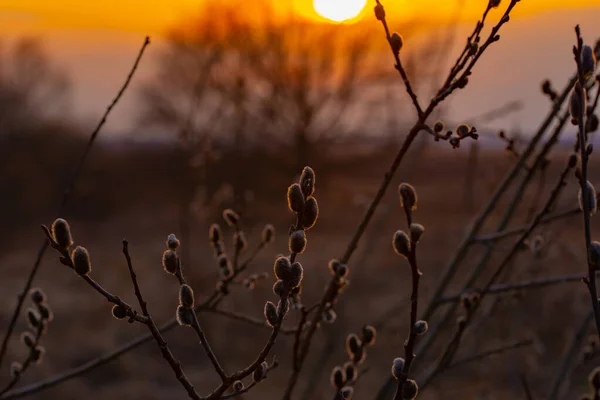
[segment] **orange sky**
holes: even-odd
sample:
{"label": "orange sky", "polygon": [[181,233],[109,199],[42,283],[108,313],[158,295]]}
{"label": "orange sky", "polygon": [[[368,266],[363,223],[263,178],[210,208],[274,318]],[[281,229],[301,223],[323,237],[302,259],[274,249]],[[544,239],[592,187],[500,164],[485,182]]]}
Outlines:
{"label": "orange sky", "polygon": [[[197,9],[206,0],[112,0],[92,1],[70,0],[1,0],[0,5],[0,33],[28,30],[41,31],[49,29],[78,28],[107,29],[154,34],[161,32],[181,17]],[[443,19],[453,12],[457,0],[383,0],[389,15],[405,18],[420,16],[424,9],[430,17]],[[516,17],[556,8],[572,8],[599,5],[600,0],[524,0],[517,7]],[[298,14],[314,18],[318,18],[312,6],[312,0],[279,0],[274,2],[280,10],[290,8]],[[487,0],[465,0],[466,4],[463,14],[467,19],[478,18]],[[368,1],[362,15],[372,14],[373,1]],[[242,7],[249,11],[255,2],[249,0],[242,3]]]}
{"label": "orange sky", "polygon": [[[150,33],[153,43],[139,69],[130,91],[115,110],[107,125],[107,132],[128,134],[135,128],[133,122],[137,107],[135,92],[143,82],[153,78],[154,58],[166,42],[159,33],[166,31],[173,23],[197,10],[202,0],[0,0],[0,42],[23,35],[36,35],[42,38],[54,62],[68,72],[73,84],[73,112],[94,123],[118,90],[145,35]],[[573,25],[580,24],[587,40],[600,39],[600,0],[522,0],[515,10],[512,22],[501,32],[502,38],[482,59],[471,80],[471,84],[452,98],[450,112],[454,120],[483,113],[508,101],[521,100],[527,105],[524,110],[511,116],[509,125],[527,130],[534,128],[547,108],[546,102],[540,101],[539,82],[548,77],[560,88],[573,70],[571,48],[574,40]],[[390,16],[406,19],[425,16],[422,10],[428,11],[428,25],[435,25],[435,20],[448,21],[451,17],[456,0],[382,0]],[[464,19],[469,20],[458,26],[457,37],[465,37],[472,31],[473,19],[478,17],[488,0],[465,0]],[[296,13],[315,18],[311,0],[267,0],[293,9]],[[369,0],[363,13],[366,23],[376,24],[372,14],[373,0]],[[431,34],[428,29],[415,36],[410,45],[416,48]],[[226,0],[242,1],[240,9],[247,13],[259,0]],[[393,29],[400,29],[401,25],[395,21],[391,24]],[[498,127],[506,129],[506,121],[500,121]],[[500,12],[493,12],[491,19],[497,18]],[[398,90],[403,91],[402,85],[398,80]],[[509,0],[502,0],[504,7]],[[460,50],[454,48],[452,55]],[[396,73],[391,67],[390,74]]]}

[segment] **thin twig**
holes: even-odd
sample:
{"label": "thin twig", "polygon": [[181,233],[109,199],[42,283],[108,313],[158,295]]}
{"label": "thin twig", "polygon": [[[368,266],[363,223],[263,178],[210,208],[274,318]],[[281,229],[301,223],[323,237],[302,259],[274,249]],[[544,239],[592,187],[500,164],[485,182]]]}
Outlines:
{"label": "thin twig", "polygon": [[[514,193],[511,201],[505,209],[502,217],[496,228],[496,232],[504,231],[521,203],[522,198],[527,188],[537,169],[541,167],[545,159],[551,150],[557,143],[561,133],[568,118],[568,112],[564,112],[558,123],[555,127],[550,137],[546,142],[536,157],[532,167],[526,170],[526,174]],[[468,276],[466,281],[462,286],[461,292],[466,291],[474,285],[476,281],[483,272],[487,264],[493,253],[493,246],[494,242],[490,242],[484,252],[481,256]],[[439,322],[430,329],[427,335],[420,344],[418,353],[422,354],[426,352],[434,342],[437,336],[441,331],[440,327],[448,323],[454,314],[456,308],[456,304],[445,310],[445,313]],[[432,314],[436,309],[435,298],[441,296],[445,286],[438,285],[438,289],[443,290],[436,297],[432,298],[428,309]],[[465,255],[469,248],[472,242],[465,247]],[[457,271],[458,263],[454,268],[453,273]],[[425,315],[430,319],[430,314]],[[446,285],[451,281],[449,280]]]}
{"label": "thin twig", "polygon": [[[527,226],[522,226],[522,227],[513,229],[509,229],[492,234],[480,235],[474,238],[473,241],[475,243],[485,243],[498,241],[506,238],[520,234],[526,230]],[[542,226],[564,218],[566,218],[577,215],[581,214],[581,209],[578,207],[561,212],[552,214],[547,216],[540,222],[540,226]]]}
{"label": "thin twig", "polygon": [[[352,238],[344,255],[339,261],[343,264],[347,264],[352,254],[357,247],[359,242],[374,214],[376,209],[384,195],[396,171],[400,165],[406,153],[421,130],[427,130],[426,120],[440,103],[444,101],[458,86],[452,84],[448,87],[443,87],[444,94],[434,97],[425,111],[421,113],[417,102],[415,106],[420,117],[417,122],[409,131],[404,142],[386,174],[380,187]],[[326,304],[333,302],[339,293],[334,276],[330,282],[324,294],[318,311],[313,318],[300,350],[300,368],[294,370],[289,379],[283,399],[289,400],[296,384],[303,364],[307,356],[322,313],[325,308]],[[488,47],[497,40],[496,36],[502,25],[508,21],[508,15],[518,1],[512,0],[503,18],[493,29],[489,37],[476,55],[468,65],[464,71],[465,76],[470,74],[475,64]],[[386,37],[390,36],[385,23]],[[394,50],[390,42],[390,48]],[[403,81],[406,76],[402,75]],[[382,4],[377,0],[378,5]],[[406,85],[408,90],[410,86]]]}
{"label": "thin twig", "polygon": [[[0,397],[1,400],[19,398],[42,391],[84,374],[100,366],[117,359],[124,354],[135,349],[141,345],[154,339],[150,332],[139,336],[133,339],[119,347],[110,351],[79,366],[55,375],[51,377],[15,390],[8,392]],[[242,264],[239,269],[228,278],[222,281],[226,287],[240,274],[246,270],[254,259],[266,245],[261,242]],[[215,291],[200,304],[196,305],[194,309],[196,313],[203,312],[210,308],[217,306],[223,297],[222,291],[215,289]],[[162,333],[166,332],[178,326],[177,319],[173,318],[168,321],[158,326],[158,331]]]}
{"label": "thin twig", "polygon": [[427,385],[442,371],[451,363],[453,358],[458,350],[463,335],[468,325],[472,320],[477,311],[490,289],[519,252],[522,244],[529,236],[538,225],[542,218],[549,213],[556,202],[565,185],[566,177],[571,170],[575,167],[575,155],[571,155],[557,182],[543,208],[535,217],[526,231],[522,233],[487,282],[480,294],[480,299],[472,305],[468,312],[464,323],[460,324],[457,332],[447,346],[443,356],[439,360],[435,366],[426,375],[421,385],[423,388]]}
{"label": "thin twig", "polygon": [[200,342],[204,349],[206,354],[210,360],[215,370],[218,374],[223,382],[227,382],[227,375],[221,366],[215,354],[210,345],[206,336],[199,323],[196,313],[192,313],[193,318],[193,322],[192,327],[198,335]]}
{"label": "thin twig", "polygon": [[45,324],[49,321],[43,320],[45,321],[41,321],[37,327],[34,339],[32,346],[28,349],[29,351],[25,361],[21,363],[21,368],[19,372],[12,377],[12,378],[2,390],[0,390],[0,396],[7,392],[15,386],[20,380],[34,361],[34,352],[40,342],[42,336],[45,332],[47,325]]}
{"label": "thin twig", "polygon": [[576,62],[579,85],[575,89],[574,95],[579,94],[580,110],[577,116],[578,126],[579,149],[581,164],[579,179],[581,194],[583,200],[581,202],[583,210],[584,232],[588,277],[585,283],[588,289],[596,324],[597,332],[600,338],[600,308],[598,302],[598,297],[596,277],[596,268],[592,263],[590,259],[591,234],[590,205],[587,200],[589,189],[587,184],[588,168],[588,162],[589,156],[587,151],[586,122],[586,107],[584,106],[587,102],[585,86],[586,86],[582,63],[583,41],[580,31],[579,24],[575,28],[577,40],[577,44],[573,50]]}
{"label": "thin twig", "polygon": [[[118,102],[127,88],[136,70],[146,48],[150,43],[150,38],[146,37],[134,63],[123,85],[113,100],[110,104],[96,127],[90,136],[84,151],[64,192],[58,210],[58,215],[61,215],[74,190],[75,184],[79,177],[89,153],[101,129],[105,123],[109,114],[113,108]],[[48,247],[48,241],[44,240],[38,251],[35,262],[29,274],[23,289],[20,293],[8,327],[6,331],[0,347],[0,367],[6,354],[8,342],[13,332],[27,294],[31,288],[34,279],[41,264],[44,255]]]}
{"label": "thin twig", "polygon": [[[381,21],[384,28],[387,40],[389,44],[396,62],[395,67],[400,74],[406,88],[406,90],[410,97],[413,103],[414,107],[417,112],[418,119],[423,120],[424,114],[422,109],[420,105],[416,94],[413,89],[409,79],[403,66],[398,52],[394,50],[392,44],[390,31],[387,22],[384,17]],[[377,5],[381,5],[380,0],[376,0]]]}
{"label": "thin twig", "polygon": [[552,383],[548,400],[558,400],[559,398],[560,390],[569,372],[570,372],[583,344],[584,339],[587,337],[587,333],[590,325],[594,319],[594,312],[590,311],[583,320],[578,330],[574,336],[560,366]]}
{"label": "thin twig", "polygon": [[[570,275],[567,275],[547,278],[537,279],[514,283],[499,284],[491,285],[486,294],[497,294],[514,291],[538,288],[571,282],[581,282],[586,276],[582,274],[574,274]],[[441,304],[459,301],[465,292],[462,293],[446,296],[439,299],[439,304]],[[480,291],[474,290],[474,291],[478,292]]]}
{"label": "thin twig", "polygon": [[[413,235],[410,234],[410,250],[407,258],[411,269],[411,303],[409,321],[409,332],[407,340],[404,342],[405,360],[401,376],[397,376],[398,382],[394,400],[401,400],[404,386],[408,378],[412,363],[415,357],[415,347],[418,334],[416,328],[416,324],[418,316],[419,284],[420,278],[422,274],[418,268],[417,255],[417,241],[413,240]],[[403,202],[403,206],[407,221],[407,225],[410,232],[412,221],[412,206]]]}
{"label": "thin twig", "polygon": [[[218,315],[238,321],[246,323],[255,326],[263,328],[271,328],[263,319],[253,318],[244,314],[238,313],[231,311],[222,310],[217,308],[207,308],[202,311]],[[284,335],[294,335],[297,333],[297,329],[281,328],[280,333]]]}
{"label": "thin twig", "polygon": [[190,398],[196,400],[201,400],[201,398],[196,391],[184,372],[179,361],[174,356],[149,313],[147,308],[147,304],[144,300],[140,291],[135,272],[132,265],[132,261],[129,253],[127,240],[123,240],[123,253],[126,259],[132,283],[134,287],[134,291],[143,314],[147,319],[147,325],[153,337],[161,350],[162,355],[169,364],[175,375],[187,392]]}
{"label": "thin twig", "polygon": [[533,340],[527,339],[512,344],[506,345],[492,349],[470,356],[455,361],[448,366],[447,369],[457,368],[457,367],[476,361],[480,361],[491,356],[503,353],[507,351],[518,349],[529,346],[533,345]]}

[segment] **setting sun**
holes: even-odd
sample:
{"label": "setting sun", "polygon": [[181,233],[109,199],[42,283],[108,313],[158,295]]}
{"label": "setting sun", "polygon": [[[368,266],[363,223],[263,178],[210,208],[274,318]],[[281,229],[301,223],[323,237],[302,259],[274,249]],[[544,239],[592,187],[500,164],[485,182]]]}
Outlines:
{"label": "setting sun", "polygon": [[313,6],[316,12],[322,16],[332,21],[339,22],[354,18],[360,14],[366,4],[367,0],[313,0]]}

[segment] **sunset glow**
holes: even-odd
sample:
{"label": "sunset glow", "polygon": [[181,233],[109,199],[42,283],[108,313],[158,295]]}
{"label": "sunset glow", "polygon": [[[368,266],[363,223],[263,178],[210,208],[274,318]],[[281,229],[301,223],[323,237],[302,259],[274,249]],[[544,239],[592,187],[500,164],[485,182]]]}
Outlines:
{"label": "sunset glow", "polygon": [[[82,2],[71,0],[55,0],[51,2],[38,0],[2,0],[0,4],[0,32],[48,31],[58,29],[107,29],[152,34],[163,33],[183,18],[200,11],[203,5],[208,3],[204,0],[107,0],[95,2]],[[272,5],[279,15],[295,15],[317,21],[357,21],[372,17],[373,0],[299,0],[279,1],[263,0]],[[403,21],[421,17],[426,13],[430,20],[445,21],[455,14],[457,1],[422,0],[418,1],[396,0],[383,1],[390,20],[397,19]],[[524,16],[558,8],[571,9],[582,7],[594,7],[597,11],[598,0],[547,0],[543,2],[537,1],[522,1],[513,17]],[[485,0],[465,0],[462,18],[471,21],[480,17]],[[236,7],[243,13],[249,15],[253,13],[258,2],[252,1],[240,1]],[[492,18],[498,13],[493,13]]]}
{"label": "sunset glow", "polygon": [[330,20],[337,22],[342,22],[357,17],[366,5],[367,0],[314,0],[314,8],[317,13]]}

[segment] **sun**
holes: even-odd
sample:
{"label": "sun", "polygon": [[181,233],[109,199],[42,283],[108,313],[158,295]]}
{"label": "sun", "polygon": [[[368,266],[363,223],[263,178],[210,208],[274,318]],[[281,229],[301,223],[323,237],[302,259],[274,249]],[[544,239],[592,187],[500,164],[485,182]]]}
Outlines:
{"label": "sun", "polygon": [[357,17],[366,5],[367,0],[313,0],[313,7],[318,14],[327,19],[337,22],[342,22]]}

